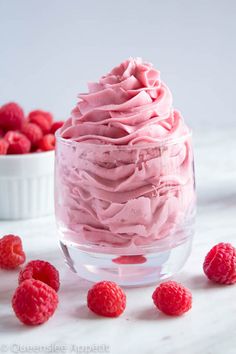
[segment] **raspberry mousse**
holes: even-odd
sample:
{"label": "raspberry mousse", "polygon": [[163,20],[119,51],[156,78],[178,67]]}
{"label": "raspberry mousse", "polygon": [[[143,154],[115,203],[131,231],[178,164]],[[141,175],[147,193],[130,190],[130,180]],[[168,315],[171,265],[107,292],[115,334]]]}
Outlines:
{"label": "raspberry mousse", "polygon": [[130,58],[119,65],[97,82],[88,84],[88,93],[79,95],[79,100],[70,117],[57,133],[56,166],[56,215],[62,241],[81,245],[91,245],[106,252],[116,253],[115,248],[122,249],[124,254],[145,254],[139,250],[144,247],[170,248],[182,243],[188,237],[187,226],[191,222],[194,212],[195,199],[193,167],[193,155],[191,143],[191,133],[180,113],[172,107],[172,96],[170,91],[160,78],[160,73],[151,64],[138,59]]}

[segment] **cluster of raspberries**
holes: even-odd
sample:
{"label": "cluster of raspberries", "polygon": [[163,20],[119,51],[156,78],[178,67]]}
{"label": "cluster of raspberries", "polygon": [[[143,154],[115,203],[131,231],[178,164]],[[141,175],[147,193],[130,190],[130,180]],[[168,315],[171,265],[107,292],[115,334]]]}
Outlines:
{"label": "cluster of raspberries", "polygon": [[[38,325],[47,321],[54,313],[58,305],[58,292],[60,285],[59,274],[56,268],[48,262],[41,260],[32,260],[20,270],[18,278],[18,285],[12,298],[12,306],[16,315],[21,322],[27,325]],[[98,315],[108,317],[117,317],[123,313],[126,307],[126,295],[123,289],[113,282],[109,281],[102,281],[92,286],[87,295],[87,305],[90,310]],[[212,281],[221,284],[236,284],[236,250],[230,243],[219,243],[212,248],[205,258],[203,269],[207,277]],[[167,281],[160,284],[153,292],[152,297],[155,306],[162,312],[170,316],[180,316],[192,308],[192,296],[191,291],[181,284],[174,281]],[[8,270],[15,269],[23,264],[26,258],[20,237],[13,235],[6,235],[0,239],[0,268]]]}
{"label": "cluster of raspberries", "polygon": [[0,107],[0,155],[13,154],[22,154],[54,150],[55,146],[55,132],[63,125],[64,121],[59,121],[53,122],[53,117],[51,113],[40,110],[35,110],[29,113],[26,118],[23,110],[17,103],[11,102]]}
{"label": "cluster of raspberries", "polygon": [[[60,286],[59,273],[57,269],[51,264],[43,260],[32,260],[23,267],[21,269],[18,276],[18,286],[15,291],[12,298],[12,306],[16,315],[21,322],[27,325],[38,325],[47,321],[54,313],[58,304],[58,291]],[[24,263],[26,259],[26,256],[22,246],[22,242],[20,236],[10,235],[5,235],[0,240],[0,268],[6,270],[11,270],[16,269]]]}

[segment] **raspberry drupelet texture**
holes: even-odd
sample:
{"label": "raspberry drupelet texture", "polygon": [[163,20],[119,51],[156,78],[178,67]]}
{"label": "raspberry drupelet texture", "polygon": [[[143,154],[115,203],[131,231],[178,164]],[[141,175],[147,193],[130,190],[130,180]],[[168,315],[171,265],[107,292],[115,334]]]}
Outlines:
{"label": "raspberry drupelet texture", "polygon": [[19,276],[19,284],[28,279],[32,279],[39,280],[45,283],[56,291],[58,291],[60,286],[59,272],[58,271],[53,265],[48,262],[41,260],[34,260],[32,261],[31,261],[20,271]]}
{"label": "raspberry drupelet texture", "polygon": [[4,105],[0,108],[0,127],[4,130],[6,131],[11,130],[20,130],[23,124],[24,120],[24,114],[23,110],[17,103],[11,102]]}
{"label": "raspberry drupelet texture", "polygon": [[9,143],[4,139],[0,138],[0,155],[5,155],[7,154],[8,146],[9,148]]}
{"label": "raspberry drupelet texture", "polygon": [[179,316],[183,314],[189,310],[192,306],[192,295],[189,289],[186,288],[182,285],[174,281],[168,281],[161,284],[155,290],[152,296],[153,301],[156,307],[162,312],[168,315],[173,316]]}
{"label": "raspberry drupelet texture", "polygon": [[14,269],[18,267],[25,262],[26,257],[22,247],[22,242],[19,236],[11,235],[6,235],[0,239],[0,268],[5,269]]}
{"label": "raspberry drupelet texture", "polygon": [[49,286],[41,281],[33,279],[28,279],[21,283],[14,293],[12,300],[12,306],[15,313],[19,320],[23,323],[27,325],[38,325],[43,323],[47,321],[54,313],[57,307],[58,303],[58,298],[57,294],[54,289]]}
{"label": "raspberry drupelet texture", "polygon": [[23,134],[15,131],[8,131],[4,137],[4,139],[8,142],[9,146],[7,152],[9,154],[22,154],[29,153],[31,148],[31,143],[27,137]]}
{"label": "raspberry drupelet texture", "polygon": [[122,289],[115,283],[110,281],[104,281],[97,283],[88,291],[87,298],[87,305],[89,309],[98,315],[106,317],[117,317],[121,315],[125,309],[126,305],[126,296]]}
{"label": "raspberry drupelet texture", "polygon": [[30,111],[28,118],[29,122],[33,123],[39,126],[44,134],[48,134],[50,131],[53,119],[53,116],[48,112],[40,110],[35,110],[31,112]]}
{"label": "raspberry drupelet texture", "polygon": [[55,136],[52,134],[48,134],[44,136],[40,141],[38,145],[41,150],[46,151],[54,150],[55,148]]}
{"label": "raspberry drupelet texture", "polygon": [[25,123],[22,129],[22,133],[29,139],[32,145],[33,146],[37,146],[38,142],[42,139],[43,135],[43,133],[40,127],[37,125],[33,123]]}
{"label": "raspberry drupelet texture", "polygon": [[219,243],[212,248],[206,256],[203,266],[203,269],[207,277],[212,281],[217,283],[222,284],[230,285],[236,283],[236,249],[229,243]]}

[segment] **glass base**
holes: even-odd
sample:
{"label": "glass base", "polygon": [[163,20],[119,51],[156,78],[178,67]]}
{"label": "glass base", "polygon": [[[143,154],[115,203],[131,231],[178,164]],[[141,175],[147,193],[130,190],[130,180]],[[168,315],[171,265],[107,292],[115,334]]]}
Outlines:
{"label": "glass base", "polygon": [[76,273],[81,277],[93,282],[105,280],[113,281],[124,286],[138,286],[156,283],[170,277],[182,268],[191,252],[192,241],[192,237],[188,237],[185,242],[171,249],[154,253],[150,253],[143,255],[131,255],[117,256],[117,254],[109,254],[89,252],[80,249],[71,244],[60,241],[61,248],[64,254],[67,265]]}

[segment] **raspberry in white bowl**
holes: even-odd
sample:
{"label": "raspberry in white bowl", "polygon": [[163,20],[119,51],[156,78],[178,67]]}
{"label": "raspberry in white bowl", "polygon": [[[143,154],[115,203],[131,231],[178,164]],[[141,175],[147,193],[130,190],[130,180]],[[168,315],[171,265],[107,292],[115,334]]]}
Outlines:
{"label": "raspberry in white bowl", "polygon": [[26,117],[23,110],[18,103],[11,102],[0,106],[0,219],[23,219],[43,216],[53,213],[53,197],[54,183],[53,179],[54,167],[55,132],[64,122],[53,122],[53,116],[48,111],[36,110],[31,112]]}

